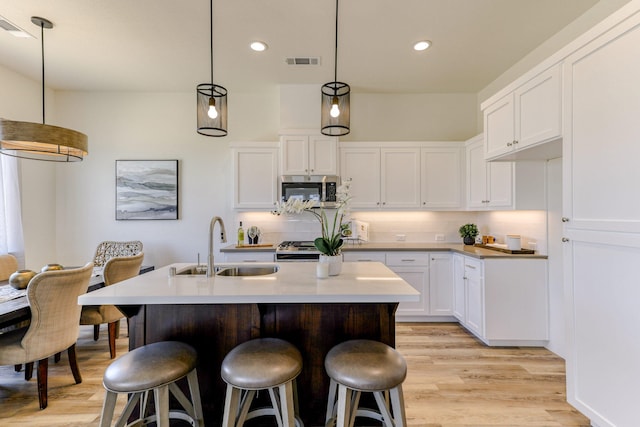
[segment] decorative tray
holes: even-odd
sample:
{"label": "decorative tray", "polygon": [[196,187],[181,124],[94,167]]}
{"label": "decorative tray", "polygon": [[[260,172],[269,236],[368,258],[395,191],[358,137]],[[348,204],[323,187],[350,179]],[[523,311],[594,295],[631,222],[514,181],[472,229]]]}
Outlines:
{"label": "decorative tray", "polygon": [[526,249],[512,250],[507,248],[507,245],[503,244],[474,244],[475,247],[485,248],[486,249],[499,251],[504,253],[513,254],[534,254],[535,250],[530,249]]}

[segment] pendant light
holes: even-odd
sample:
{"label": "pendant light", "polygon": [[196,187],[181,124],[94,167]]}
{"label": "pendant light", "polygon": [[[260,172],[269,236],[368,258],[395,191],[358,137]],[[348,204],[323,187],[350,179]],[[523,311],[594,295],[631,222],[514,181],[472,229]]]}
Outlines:
{"label": "pendant light", "polygon": [[69,129],[45,124],[45,76],[44,53],[44,29],[50,29],[54,26],[49,20],[34,16],[30,20],[41,29],[42,82],[42,124],[29,122],[14,121],[0,118],[0,154],[27,159],[60,162],[69,162],[82,161],[84,156],[88,154],[88,139],[85,134]]}
{"label": "pendant light", "polygon": [[210,43],[211,77],[210,83],[205,83],[197,85],[197,132],[205,136],[222,137],[227,135],[227,90],[223,87],[213,83],[213,0],[210,0]]}
{"label": "pendant light", "polygon": [[349,134],[350,130],[350,86],[345,83],[337,81],[338,19],[338,0],[336,0],[336,5],[335,46],[334,71],[334,81],[324,84],[321,89],[322,93],[321,106],[321,133],[330,136],[341,136]]}

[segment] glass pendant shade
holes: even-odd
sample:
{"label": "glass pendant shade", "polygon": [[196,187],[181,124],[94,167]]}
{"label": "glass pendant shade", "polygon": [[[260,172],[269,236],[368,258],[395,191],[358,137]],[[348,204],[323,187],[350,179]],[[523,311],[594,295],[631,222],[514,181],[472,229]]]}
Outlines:
{"label": "glass pendant shade", "polygon": [[205,136],[220,137],[227,135],[227,91],[224,87],[213,84],[206,83],[197,85],[197,132]]}
{"label": "glass pendant shade", "polygon": [[350,131],[350,85],[340,82],[331,82],[322,85],[321,112],[321,133],[330,136],[340,136],[347,135]]}

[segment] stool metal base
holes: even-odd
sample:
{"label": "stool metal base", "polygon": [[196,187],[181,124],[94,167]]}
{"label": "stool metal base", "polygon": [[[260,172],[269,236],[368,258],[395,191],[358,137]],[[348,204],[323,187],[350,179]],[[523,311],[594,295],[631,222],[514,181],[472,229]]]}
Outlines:
{"label": "stool metal base", "polygon": [[[123,427],[144,426],[153,422],[159,427],[169,427],[169,419],[178,419],[186,421],[193,427],[204,427],[204,422],[196,369],[193,369],[187,376],[190,394],[193,400],[193,404],[185,395],[175,382],[167,384],[148,390],[132,393],[121,415],[116,422],[115,427]],[[107,389],[100,423],[100,427],[110,427],[113,416],[118,393]],[[169,409],[169,394],[170,392],[185,410],[177,410]],[[153,391],[156,414],[147,415],[149,395],[150,391]],[[138,419],[130,423],[126,424],[138,403],[140,408]]]}
{"label": "stool metal base", "polygon": [[389,390],[375,391],[371,391],[379,408],[377,410],[368,408],[359,408],[359,402],[362,391],[352,389],[336,382],[335,380],[331,379],[328,400],[327,412],[325,419],[325,427],[350,427],[354,426],[356,417],[364,417],[376,420],[383,423],[387,427],[406,427],[406,418],[402,388],[401,384]]}
{"label": "stool metal base", "polygon": [[265,389],[256,390],[254,389],[240,389],[228,383],[225,400],[225,406],[222,427],[236,427],[244,425],[245,422],[251,419],[263,416],[274,416],[278,427],[294,426],[301,427],[305,427],[302,421],[296,414],[298,414],[295,379],[286,383],[267,389],[273,406],[269,407],[259,408],[249,411],[251,405],[257,392]]}

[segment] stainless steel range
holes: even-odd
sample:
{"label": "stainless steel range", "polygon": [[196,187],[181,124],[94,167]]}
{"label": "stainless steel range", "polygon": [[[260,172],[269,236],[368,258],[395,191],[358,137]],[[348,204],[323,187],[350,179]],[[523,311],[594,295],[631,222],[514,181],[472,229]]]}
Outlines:
{"label": "stainless steel range", "polygon": [[314,245],[314,241],[283,241],[276,249],[276,261],[287,262],[314,261],[318,261],[320,253]]}

